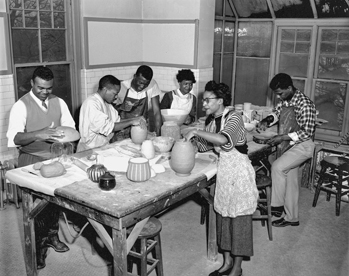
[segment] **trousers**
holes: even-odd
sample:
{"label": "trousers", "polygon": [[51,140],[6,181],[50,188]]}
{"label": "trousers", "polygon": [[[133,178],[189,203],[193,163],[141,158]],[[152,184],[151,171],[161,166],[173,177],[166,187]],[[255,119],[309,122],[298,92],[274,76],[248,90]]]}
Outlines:
{"label": "trousers", "polygon": [[313,141],[309,139],[303,142],[296,144],[273,162],[271,170],[272,184],[272,192],[271,205],[276,207],[279,206],[284,206],[285,212],[286,214],[284,218],[286,221],[295,222],[299,221],[299,212],[298,208],[299,194],[299,190],[298,169],[301,164],[313,156],[315,145]]}

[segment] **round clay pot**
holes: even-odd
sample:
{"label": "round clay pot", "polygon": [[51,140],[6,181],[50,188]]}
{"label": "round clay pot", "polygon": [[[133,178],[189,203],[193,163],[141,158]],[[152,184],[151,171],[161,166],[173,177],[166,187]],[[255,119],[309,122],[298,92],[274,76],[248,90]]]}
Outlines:
{"label": "round clay pot", "polygon": [[150,165],[148,159],[141,157],[137,157],[139,158],[131,158],[129,161],[126,175],[129,180],[136,182],[140,182],[147,181],[151,176],[151,170]]}
{"label": "round clay pot", "polygon": [[99,180],[100,176],[101,176],[107,172],[107,169],[101,164],[95,164],[93,165],[87,169],[88,178],[94,182],[99,182]]}
{"label": "round clay pot", "polygon": [[106,172],[106,173],[100,176],[99,181],[99,186],[101,190],[108,191],[112,190],[116,185],[116,181],[114,176],[109,173],[111,172]]}
{"label": "round clay pot", "polygon": [[148,132],[148,130],[146,129],[144,129],[139,126],[132,126],[131,129],[131,139],[134,144],[136,144],[141,145],[144,140],[146,140]]}
{"label": "round clay pot", "polygon": [[188,176],[194,167],[195,165],[195,151],[191,141],[177,140],[174,145],[171,152],[170,166],[176,173],[176,175],[181,176]]}

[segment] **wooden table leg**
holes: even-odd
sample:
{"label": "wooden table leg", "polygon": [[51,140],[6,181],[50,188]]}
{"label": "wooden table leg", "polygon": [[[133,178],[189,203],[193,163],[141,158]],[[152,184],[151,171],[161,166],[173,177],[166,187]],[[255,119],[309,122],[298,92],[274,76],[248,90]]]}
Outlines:
{"label": "wooden table leg", "polygon": [[114,276],[127,276],[127,245],[126,228],[121,228],[123,229],[119,230],[113,228],[112,230],[113,250],[113,256],[114,256],[113,260]]}
{"label": "wooden table leg", "polygon": [[30,218],[30,213],[34,206],[33,201],[33,197],[31,193],[27,190],[23,188],[22,195],[22,202],[23,216],[24,230],[25,262],[27,274],[29,276],[37,276],[36,255],[35,230],[34,221],[35,220]]}
{"label": "wooden table leg", "polygon": [[[207,220],[208,226],[208,243],[207,256],[210,261],[216,261],[217,259],[218,247],[217,247],[216,226],[216,215],[214,211],[213,204],[209,204],[209,219]],[[214,197],[215,185],[217,184],[212,184],[210,187],[210,193],[212,197]]]}

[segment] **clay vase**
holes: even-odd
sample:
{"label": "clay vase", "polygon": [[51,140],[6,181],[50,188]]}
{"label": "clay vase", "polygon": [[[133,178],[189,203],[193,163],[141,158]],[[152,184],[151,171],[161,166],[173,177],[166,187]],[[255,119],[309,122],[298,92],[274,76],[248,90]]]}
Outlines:
{"label": "clay vase", "polygon": [[178,176],[186,176],[190,175],[191,172],[195,165],[195,151],[191,141],[177,140],[174,145],[171,152],[170,167],[171,165],[172,170],[174,170]]}
{"label": "clay vase", "polygon": [[144,140],[146,140],[148,132],[148,130],[146,129],[144,129],[139,126],[132,126],[131,129],[131,139],[134,144],[136,144],[141,145]]}
{"label": "clay vase", "polygon": [[152,141],[150,140],[144,140],[141,147],[141,151],[145,158],[150,159],[151,159],[155,157],[155,149]]}
{"label": "clay vase", "polygon": [[151,170],[150,165],[148,159],[141,157],[137,157],[139,158],[131,158],[129,161],[126,176],[129,180],[136,182],[140,182],[147,181],[151,176]]}
{"label": "clay vase", "polygon": [[100,176],[99,181],[99,186],[101,190],[108,191],[112,190],[116,185],[116,181],[114,176],[108,172],[106,172],[106,173]]}

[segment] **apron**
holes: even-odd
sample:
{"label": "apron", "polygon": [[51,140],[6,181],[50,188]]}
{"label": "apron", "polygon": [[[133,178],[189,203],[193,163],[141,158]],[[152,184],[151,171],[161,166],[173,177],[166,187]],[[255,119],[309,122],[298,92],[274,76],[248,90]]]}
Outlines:
{"label": "apron", "polygon": [[[292,106],[287,107],[283,106],[280,114],[279,121],[279,129],[278,134],[281,135],[291,133],[299,130],[300,128],[296,120],[296,115],[294,111],[294,107]],[[278,145],[277,146],[277,157],[279,157],[293,146],[294,145],[290,145],[290,141],[284,141]]]}
{"label": "apron", "polygon": [[[148,94],[146,91],[146,97],[142,99],[139,100],[128,97],[129,89],[127,89],[125,97],[123,103],[116,108],[118,111],[121,119],[127,119],[142,116],[148,121]],[[130,138],[130,131],[131,127],[128,127],[122,130],[121,130],[115,134],[111,142],[123,140],[129,138]]]}
{"label": "apron", "polygon": [[191,112],[193,103],[193,97],[189,92],[186,97],[184,96],[180,97],[182,96],[176,92],[178,91],[174,90],[172,91],[173,95],[173,100],[171,104],[171,109],[179,109],[187,111],[189,113]]}

